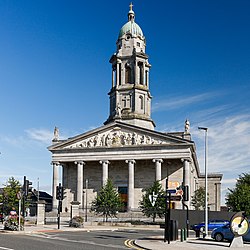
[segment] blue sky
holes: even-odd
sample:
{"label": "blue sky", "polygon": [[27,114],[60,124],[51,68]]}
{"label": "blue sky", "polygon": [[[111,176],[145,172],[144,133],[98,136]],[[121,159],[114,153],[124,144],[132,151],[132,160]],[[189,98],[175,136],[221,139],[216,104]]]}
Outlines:
{"label": "blue sky", "polygon": [[[47,148],[51,143],[54,127],[58,125],[61,138],[67,138],[99,126],[107,119],[109,110],[108,92],[111,86],[111,66],[108,60],[115,51],[119,30],[126,21],[130,1],[104,1],[56,0],[30,1],[1,0],[0,7],[0,110],[1,115],[0,132],[0,185],[5,183],[8,177],[13,176],[22,181],[24,174],[32,181],[35,188],[39,177],[41,189],[51,192],[52,168],[50,164],[51,155]],[[209,146],[208,165],[209,172],[220,172],[224,174],[222,189],[224,195],[228,187],[233,187],[236,179],[242,172],[249,172],[250,166],[250,51],[250,0],[189,0],[165,1],[161,0],[149,1],[133,0],[136,21],[142,29],[147,41],[146,51],[152,66],[150,74],[150,89],[153,96],[152,107],[152,117],[159,131],[183,131],[185,118],[190,119],[192,138],[196,143],[201,171],[203,171],[204,134],[196,128],[203,125],[209,128],[208,135]]]}

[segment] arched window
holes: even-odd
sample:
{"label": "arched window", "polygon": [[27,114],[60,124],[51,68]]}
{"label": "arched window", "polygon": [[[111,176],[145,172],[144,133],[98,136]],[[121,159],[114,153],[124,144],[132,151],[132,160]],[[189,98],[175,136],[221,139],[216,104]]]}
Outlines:
{"label": "arched window", "polygon": [[131,69],[127,64],[125,67],[125,83],[127,84],[131,83]]}
{"label": "arched window", "polygon": [[139,96],[140,102],[140,107],[143,111],[144,105],[144,103],[143,96]]}
{"label": "arched window", "polygon": [[143,80],[144,77],[143,76],[143,63],[142,62],[138,62],[139,72],[139,84],[141,84],[143,85],[144,78]]}

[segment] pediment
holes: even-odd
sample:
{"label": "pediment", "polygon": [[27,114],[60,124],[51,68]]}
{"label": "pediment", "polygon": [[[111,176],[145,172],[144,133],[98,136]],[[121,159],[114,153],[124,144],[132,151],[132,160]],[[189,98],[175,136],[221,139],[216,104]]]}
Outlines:
{"label": "pediment", "polygon": [[131,125],[124,124],[115,122],[112,126],[108,125],[99,128],[67,140],[52,146],[48,149],[71,149],[92,148],[115,147],[143,146],[148,145],[156,145],[180,143],[186,143],[183,139],[168,135],[167,134],[141,128]]}

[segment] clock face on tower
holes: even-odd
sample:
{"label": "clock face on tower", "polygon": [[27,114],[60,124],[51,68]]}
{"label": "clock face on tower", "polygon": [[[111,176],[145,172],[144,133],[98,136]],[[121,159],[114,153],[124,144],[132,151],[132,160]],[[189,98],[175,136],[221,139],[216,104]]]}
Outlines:
{"label": "clock face on tower", "polygon": [[243,236],[248,233],[249,229],[249,223],[246,217],[245,216],[244,212],[238,212],[240,213],[236,213],[231,219],[230,224],[230,228],[232,232],[236,237],[239,236]]}

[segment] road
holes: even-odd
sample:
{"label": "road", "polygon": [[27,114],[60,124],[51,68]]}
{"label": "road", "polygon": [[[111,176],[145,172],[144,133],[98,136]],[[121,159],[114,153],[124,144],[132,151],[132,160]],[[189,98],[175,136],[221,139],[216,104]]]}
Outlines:
{"label": "road", "polygon": [[73,232],[54,232],[34,234],[27,235],[0,233],[0,250],[4,249],[5,250],[34,250],[32,249],[41,250],[54,250],[58,249],[63,250],[73,249],[80,250],[92,250],[125,249],[132,248],[133,240],[150,236],[155,235],[155,236],[160,235],[162,236],[163,231],[155,230],[121,230],[117,231],[95,231],[87,232],[83,231]]}

